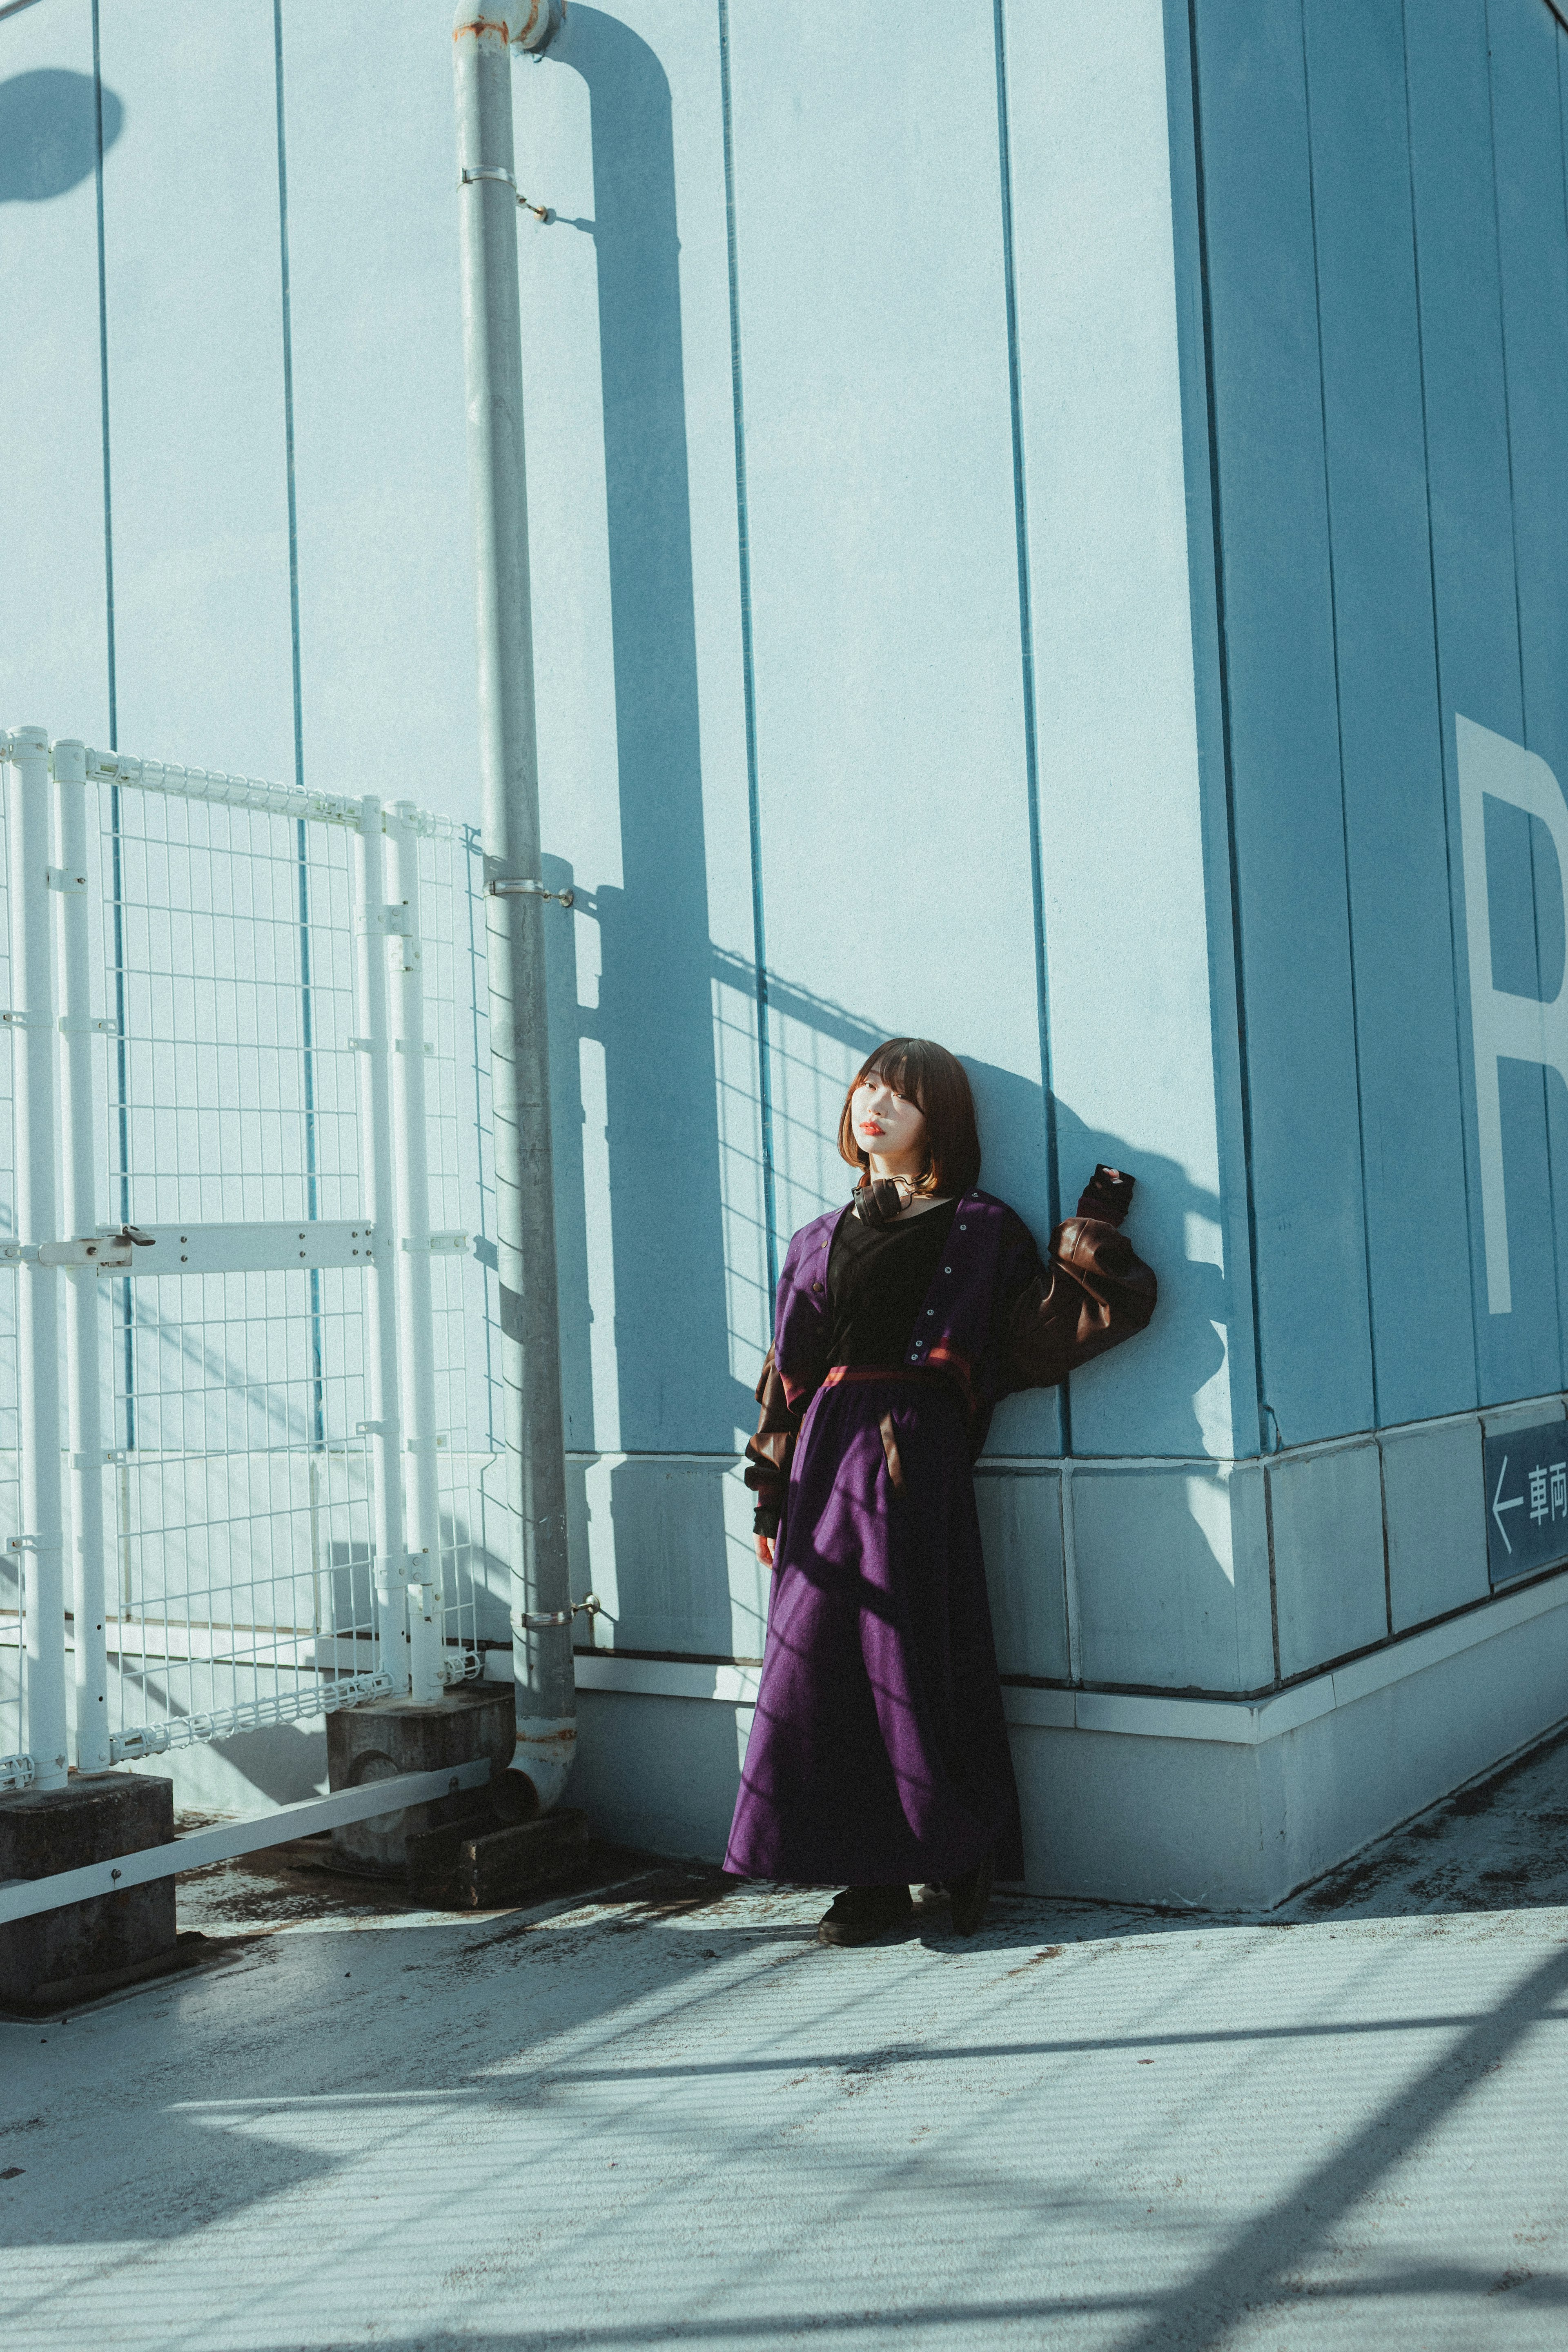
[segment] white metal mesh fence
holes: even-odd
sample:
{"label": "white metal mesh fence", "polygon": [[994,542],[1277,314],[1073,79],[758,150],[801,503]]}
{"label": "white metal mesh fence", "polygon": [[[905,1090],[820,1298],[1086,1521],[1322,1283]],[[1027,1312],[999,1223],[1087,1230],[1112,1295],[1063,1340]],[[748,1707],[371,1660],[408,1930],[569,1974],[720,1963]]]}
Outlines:
{"label": "white metal mesh fence", "polygon": [[[502,1593],[483,1609],[485,1487],[491,1466],[489,1337],[480,1168],[489,1084],[478,849],[469,834],[403,807],[390,826],[417,864],[400,867],[374,805],[89,753],[86,875],[52,877],[54,889],[86,891],[99,940],[88,1012],[63,1021],[65,1062],[90,1049],[99,1155],[96,1231],[116,1270],[85,1267],[68,1220],[57,1225],[65,1280],[93,1289],[102,1461],[70,1460],[79,1485],[102,1480],[102,1729],[115,1759],[304,1715],[380,1690],[452,1681],[478,1671],[481,1622],[505,1633]],[[47,1555],[50,1545],[23,1529],[18,1478],[16,1290],[52,1253],[34,1234],[0,1274],[0,1526]],[[30,1775],[21,1552],[0,1566],[0,1758],[15,1757],[11,1783]],[[395,1388],[382,1332],[410,1314],[427,1318],[406,1360],[433,1368],[429,1428]],[[425,1038],[423,1148],[374,1128],[417,1097],[395,1065],[410,1006]],[[0,1056],[0,1227],[9,1234],[17,1143],[8,1055]],[[94,1703],[90,1626],[77,1625],[79,1717]],[[405,1259],[408,1232],[430,1233],[427,1296]],[[0,922],[0,997],[11,1003],[8,930]],[[397,1196],[377,1203],[372,1245],[373,1163]],[[393,903],[398,874],[416,904],[412,919]],[[420,1493],[439,1498],[423,1544]],[[421,1454],[435,1456],[435,1487],[419,1486]]]}
{"label": "white metal mesh fence", "polygon": [[[6,1786],[8,1759],[28,1754],[26,1685],[21,1661],[26,1641],[21,1555],[0,1547],[0,1787]],[[0,1545],[8,1531],[20,1531],[17,1325],[17,1271],[13,1264],[0,1269]],[[0,1238],[11,1238],[16,1232],[13,1067],[9,1047],[0,1044]],[[0,888],[0,1007],[8,1011],[14,1001],[8,898]],[[0,877],[6,871],[6,814],[4,793],[0,793]],[[0,1020],[0,1029],[10,1034],[9,1020]]]}
{"label": "white metal mesh fence", "polygon": [[[205,1723],[310,1710],[319,1643],[374,1672],[363,1275],[317,1268],[127,1278],[114,1284],[117,1329],[102,1355],[111,1376],[118,1580],[110,1604],[111,1738],[196,1736]],[[104,1002],[115,1022],[103,1085],[110,1205],[136,1226],[353,1217],[361,1211],[354,1037],[351,835],[342,824],[310,824],[280,812],[111,784],[100,787],[98,894],[103,931]]]}
{"label": "white metal mesh fence", "polygon": [[487,1503],[500,1492],[500,1454],[494,1437],[500,1372],[494,1365],[493,1248],[487,1247],[488,1209],[480,1192],[489,1135],[489,1056],[484,937],[482,862],[477,833],[430,820],[420,842],[420,896],[427,1036],[426,1094],[431,1223],[436,1230],[473,1234],[476,1249],[432,1255],[431,1266],[438,1446],[437,1469],[445,1604],[445,1647],[479,1665],[480,1641],[510,1643],[510,1601],[503,1563],[488,1551],[485,1539]]}

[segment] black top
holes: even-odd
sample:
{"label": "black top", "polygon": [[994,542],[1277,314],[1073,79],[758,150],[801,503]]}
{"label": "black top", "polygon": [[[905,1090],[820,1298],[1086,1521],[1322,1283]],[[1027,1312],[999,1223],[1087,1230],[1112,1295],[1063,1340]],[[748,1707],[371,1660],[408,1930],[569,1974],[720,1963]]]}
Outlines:
{"label": "black top", "polygon": [[942,1265],[957,1203],[954,1199],[879,1228],[869,1226],[853,1213],[841,1220],[832,1243],[827,1276],[830,1364],[851,1366],[897,1365],[903,1363],[927,1296]]}

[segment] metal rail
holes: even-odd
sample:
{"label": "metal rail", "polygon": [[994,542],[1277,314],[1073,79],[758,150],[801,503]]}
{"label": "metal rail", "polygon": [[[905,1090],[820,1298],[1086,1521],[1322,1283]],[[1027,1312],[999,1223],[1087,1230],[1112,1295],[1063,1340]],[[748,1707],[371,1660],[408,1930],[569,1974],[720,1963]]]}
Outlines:
{"label": "metal rail", "polygon": [[321,1798],[307,1800],[256,1820],[218,1825],[166,1843],[40,1878],[0,1883],[0,1927],[70,1904],[100,1897],[322,1832],[484,1786],[490,1777],[490,1759],[480,1758],[458,1766],[376,1780]]}

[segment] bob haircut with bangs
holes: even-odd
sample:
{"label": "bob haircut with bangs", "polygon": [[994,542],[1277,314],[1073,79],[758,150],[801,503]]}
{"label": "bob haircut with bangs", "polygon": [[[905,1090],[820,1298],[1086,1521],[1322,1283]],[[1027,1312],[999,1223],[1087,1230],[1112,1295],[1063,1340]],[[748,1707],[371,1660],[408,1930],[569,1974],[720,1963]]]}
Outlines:
{"label": "bob haircut with bangs", "polygon": [[977,1184],[981,1163],[981,1149],[973,1095],[966,1072],[954,1055],[932,1040],[900,1036],[884,1042],[866,1060],[851,1083],[841,1112],[837,1139],[841,1159],[860,1170],[859,1186],[868,1181],[868,1156],[859,1148],[853,1131],[852,1105],[855,1089],[868,1077],[879,1077],[920,1108],[927,1122],[927,1163],[915,1189],[941,1195],[963,1193]]}

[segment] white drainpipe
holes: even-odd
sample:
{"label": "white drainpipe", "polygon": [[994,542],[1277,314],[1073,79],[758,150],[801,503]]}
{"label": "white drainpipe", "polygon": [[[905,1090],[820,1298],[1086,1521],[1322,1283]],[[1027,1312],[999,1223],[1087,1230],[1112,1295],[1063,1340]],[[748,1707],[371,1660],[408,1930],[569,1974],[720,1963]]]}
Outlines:
{"label": "white drainpipe", "polygon": [[554,1240],[543,925],[560,919],[541,885],[537,763],[530,599],[510,64],[513,52],[541,52],[559,30],[563,0],[470,0],[455,14],[454,42],[469,478],[476,565],[480,755],[492,1053],[494,1154],[517,1723],[511,1802],[520,1813],[552,1808],[566,1785],[575,1745],[575,1711]]}

